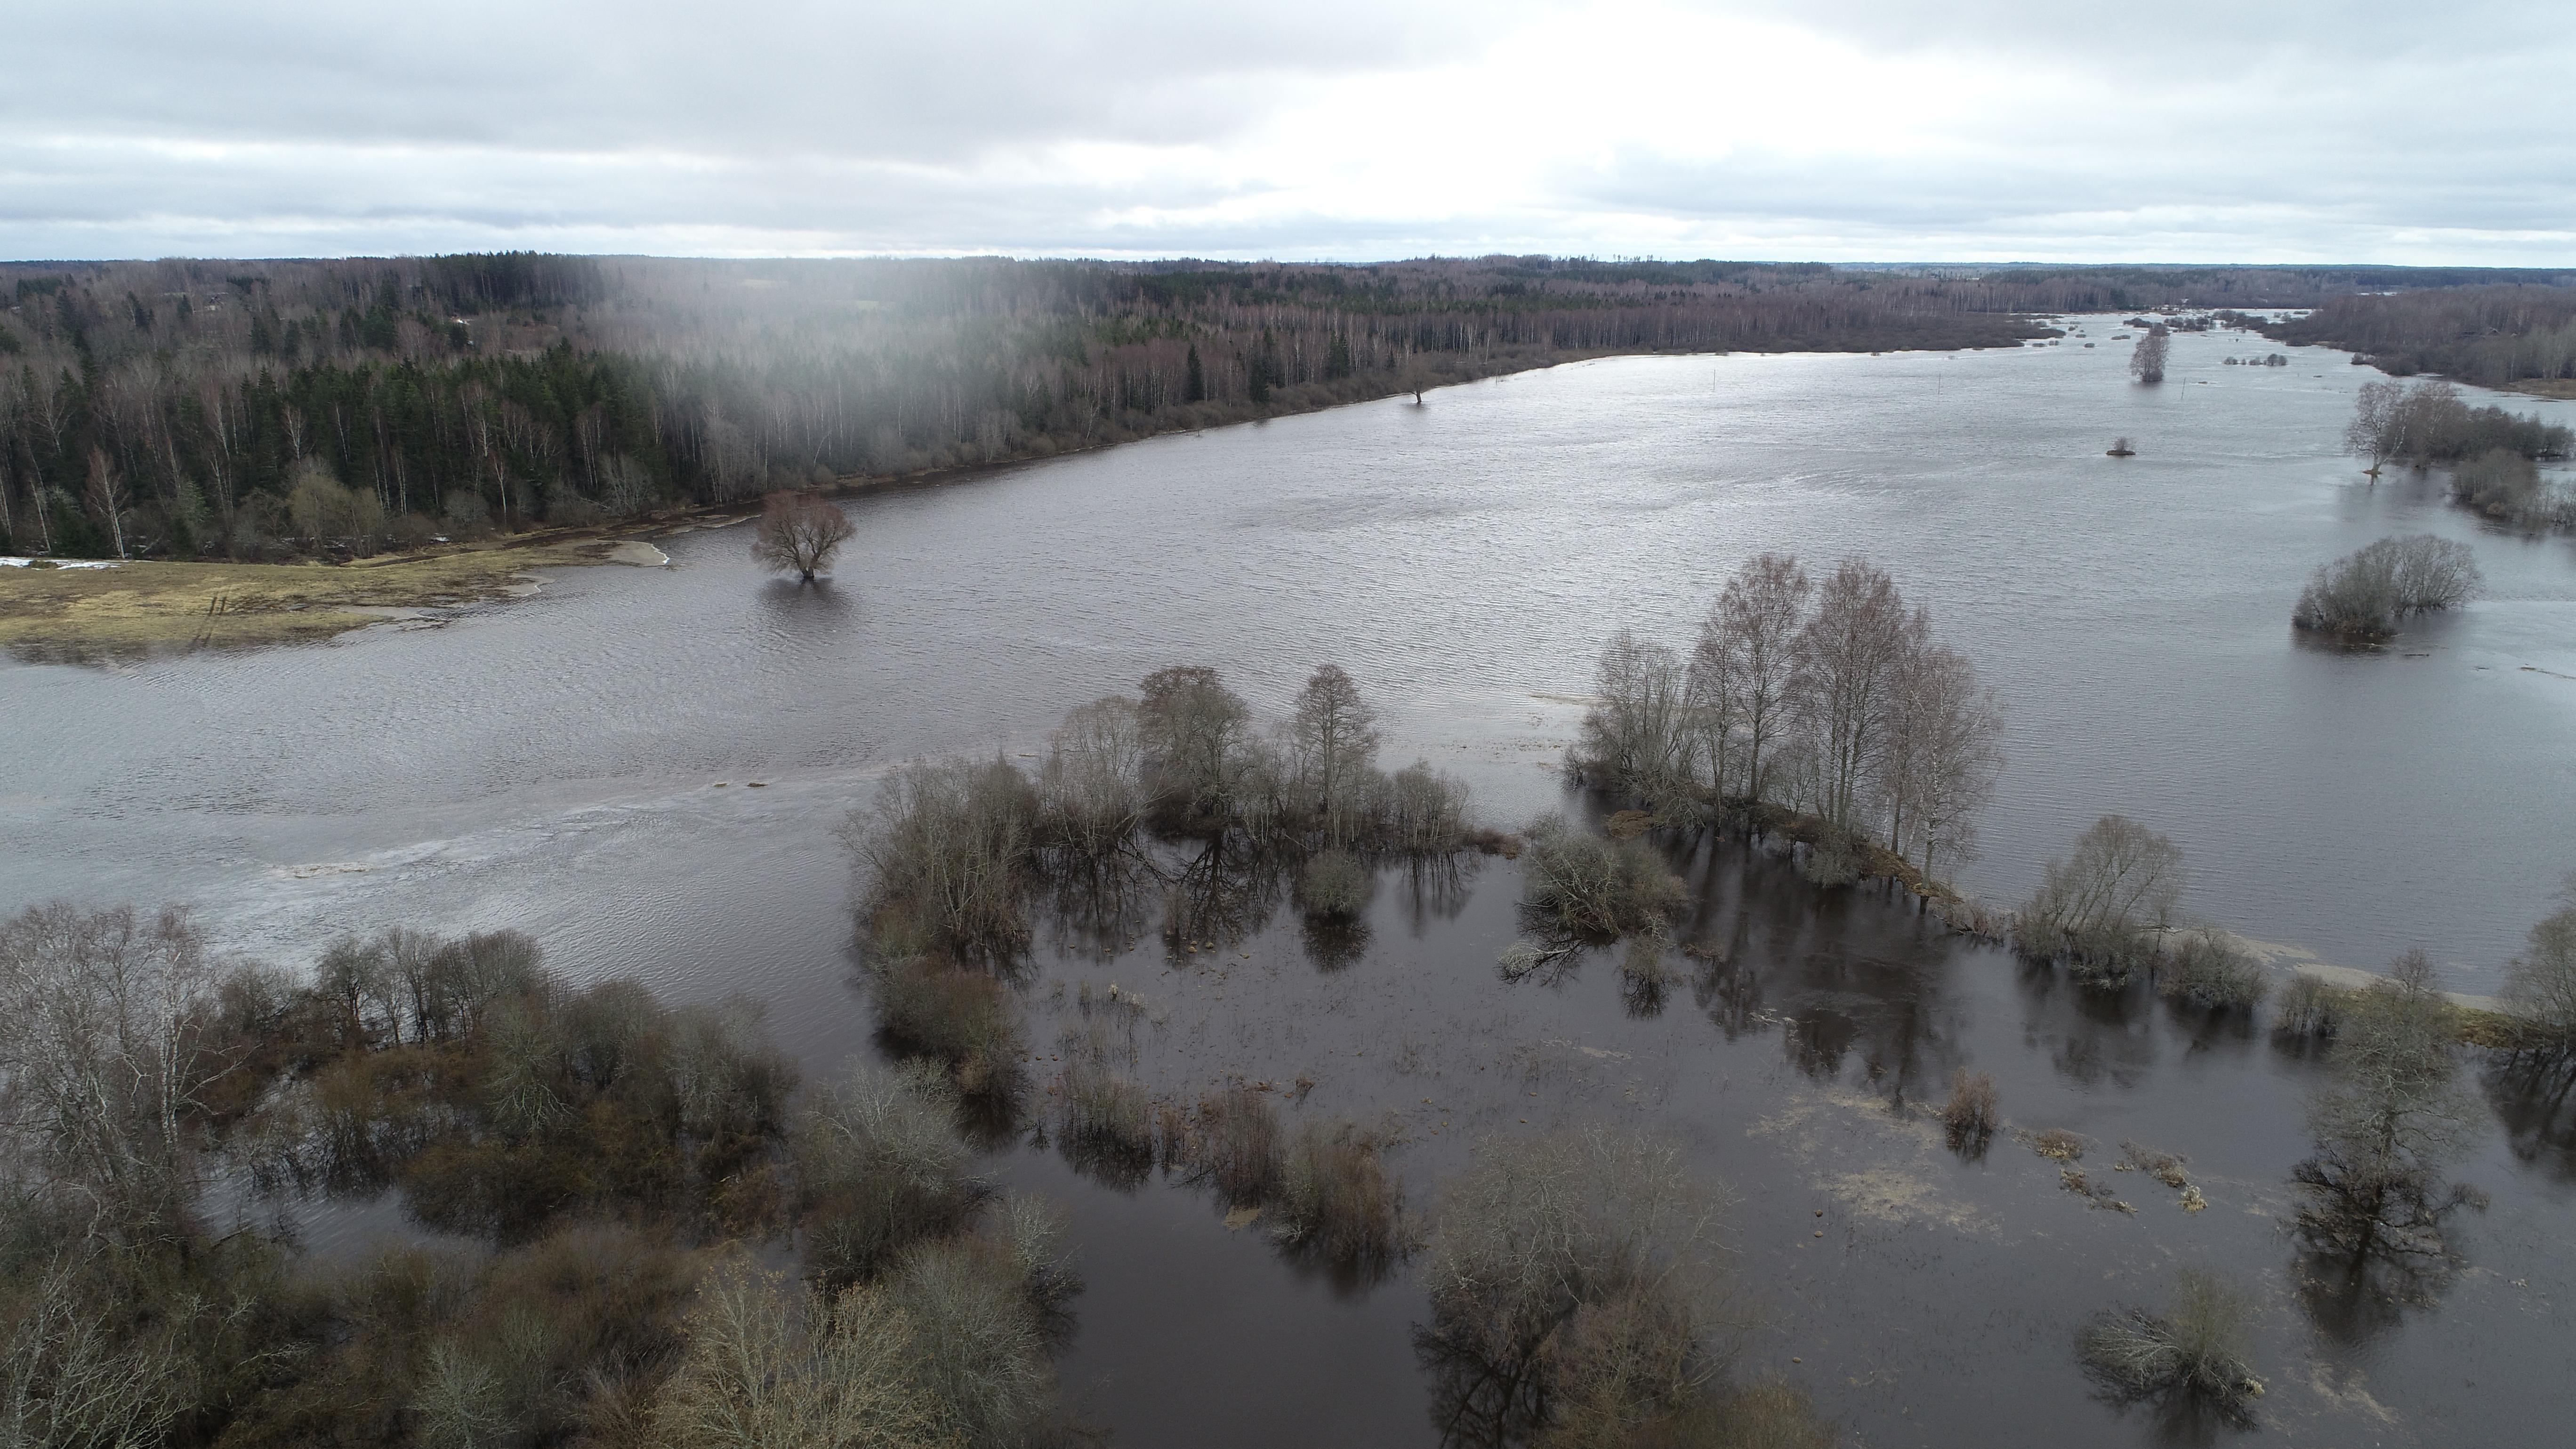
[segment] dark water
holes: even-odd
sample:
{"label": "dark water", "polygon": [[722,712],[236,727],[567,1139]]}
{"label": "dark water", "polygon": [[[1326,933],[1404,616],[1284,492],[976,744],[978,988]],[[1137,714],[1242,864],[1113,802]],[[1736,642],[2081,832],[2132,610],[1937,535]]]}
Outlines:
{"label": "dark water", "polygon": [[[1120,450],[851,503],[860,540],[830,588],[798,591],[754,574],[739,529],[670,539],[673,568],[564,570],[537,599],[318,646],[92,667],[0,665],[0,906],[49,897],[194,901],[225,941],[295,962],[342,928],[523,926],[575,975],[632,974],[679,998],[756,994],[786,1044],[819,1066],[866,1047],[864,1003],[847,986],[846,876],[830,831],[890,762],[948,749],[1033,751],[1062,710],[1174,661],[1211,661],[1272,710],[1316,661],[1341,661],[1386,708],[1391,750],[1459,770],[1501,822],[1560,803],[1553,773],[1602,635],[1623,623],[1676,640],[1739,560],[1766,547],[1879,560],[1984,669],[2011,709],[2010,765],[1967,886],[2010,901],[2093,815],[2116,808],[2176,836],[2196,867],[2189,908],[2252,936],[2362,966],[2423,944],[2464,991],[2487,991],[2576,854],[2576,549],[2484,530],[2421,479],[2365,484],[2332,445],[2364,370],[2303,350],[2284,370],[2221,367],[2237,340],[2178,334],[2172,383],[2135,389],[2098,322],[2080,344],[1996,354],[1617,360]],[[1162,962],[1058,963],[1032,992],[1033,1032],[1052,1031],[1051,981],[1091,973],[1176,1000],[1142,1068],[1176,1092],[1228,1072],[1313,1074],[1309,1112],[1410,1115],[1404,1165],[1421,1198],[1474,1132],[1629,1113],[1685,1133],[1743,1196],[1744,1273],[1775,1313],[1755,1357],[1800,1375],[1874,1444],[2024,1442],[2045,1432],[2153,1436],[2088,1399],[2066,1350],[2075,1322],[2120,1294],[2153,1301],[2170,1266],[2218,1262],[2266,1283],[2267,1412],[2314,1442],[2439,1442],[2437,1423],[2516,1443],[2570,1363],[2564,1150],[2491,1124],[2469,1176],[2498,1197],[2467,1235],[2471,1268],[2398,1321],[2347,1342],[2299,1304],[2279,1226],[2310,1065],[2148,1008],[2106,1012],[1865,898],[1825,901],[1741,861],[1708,868],[1711,930],[1745,930],[1736,975],[1633,1019],[1605,965],[1556,990],[1494,980],[1517,880],[1492,866],[1451,919],[1383,891],[1370,955],[1325,976],[1278,925],[1226,983]],[[1071,1200],[1092,1282],[1067,1378],[1131,1444],[1401,1442],[1431,1433],[1406,1334],[1421,1310],[1409,1279],[1354,1293],[1296,1273],[1190,1191],[1090,1186],[1047,1155],[1015,1153],[995,1170]],[[1962,1164],[1887,1105],[1966,1061],[1996,1074],[2016,1122],[2142,1140],[2190,1155],[2214,1207],[2188,1217],[2144,1183],[2135,1217],[2088,1208],[2017,1147]],[[2367,656],[2302,648],[2285,616],[2311,566],[2396,530],[2470,542],[2490,597]],[[2143,456],[2100,456],[2124,432]]]}

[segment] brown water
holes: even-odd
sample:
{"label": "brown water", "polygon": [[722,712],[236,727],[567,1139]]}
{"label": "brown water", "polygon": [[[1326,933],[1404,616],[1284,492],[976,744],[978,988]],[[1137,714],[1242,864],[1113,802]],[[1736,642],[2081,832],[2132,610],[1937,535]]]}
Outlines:
{"label": "brown water", "polygon": [[[819,1067],[867,1047],[865,1006],[847,986],[846,873],[829,831],[894,760],[947,749],[1034,751],[1062,709],[1178,660],[1214,662],[1268,709],[1324,658],[1341,661],[1385,707],[1393,754],[1423,753],[1474,781],[1485,815],[1508,823],[1561,800],[1553,773],[1601,636],[1622,623],[1675,638],[1740,558],[1768,547],[1878,559],[1984,669],[2011,709],[2010,765],[1967,886],[2010,901],[2094,814],[2122,809],[2177,837],[2196,867],[2189,908],[2255,937],[2363,966],[2423,944],[2462,990],[2486,991],[2576,854],[2576,561],[2569,543],[2494,533],[2442,502],[2437,480],[2362,481],[2332,443],[2363,370],[2306,350],[2285,370],[2221,367],[2236,340],[2180,334],[2165,388],[2129,386],[2117,346],[1941,356],[1622,359],[1129,448],[850,503],[860,537],[832,586],[800,591],[754,574],[739,529],[670,539],[671,568],[565,570],[536,599],[312,647],[90,667],[0,664],[0,906],[49,897],[196,901],[224,939],[293,962],[342,928],[524,926],[575,975],[632,974],[679,998],[755,993],[790,1046]],[[1230,1071],[1315,1076],[1305,1111],[1405,1118],[1417,1201],[1478,1131],[1629,1114],[1683,1133],[1741,1193],[1744,1278],[1775,1314],[1755,1357],[1801,1376],[1871,1444],[2023,1442],[2045,1433],[2154,1437],[2089,1398],[2068,1350],[2075,1322],[2120,1295],[2155,1300],[2170,1265],[2217,1262],[2266,1282],[2267,1413],[2312,1442],[2439,1442],[2434,1426],[2525,1440],[2568,1362],[2567,1139],[2514,1104],[2462,1174],[2497,1194],[2464,1237],[2470,1270],[2366,1334],[2299,1304],[2279,1224],[2310,1066],[2243,1032],[2085,1000],[1864,897],[1818,898],[1761,860],[1705,864],[1708,919],[1741,969],[1633,1017],[1604,962],[1556,989],[1494,979],[1517,878],[1492,865],[1446,916],[1383,888],[1370,951],[1326,975],[1288,922],[1268,927],[1226,983],[1150,960],[1056,964],[1030,998],[1038,1035],[1052,1031],[1051,982],[1090,974],[1173,1000],[1173,1023],[1139,1050],[1146,1072],[1176,1090]],[[1127,1444],[1429,1441],[1429,1391],[1407,1341],[1422,1308],[1407,1277],[1363,1291],[1299,1273],[1187,1189],[1101,1187],[1025,1150],[994,1171],[1069,1197],[1091,1282],[1066,1375]],[[2214,1208],[2186,1216],[2146,1183],[2130,1218],[2057,1191],[2057,1168],[2009,1145],[1961,1163],[1888,1104],[1938,1085],[1956,1062],[1995,1072],[2015,1121],[2142,1140],[2190,1155]],[[2392,531],[2435,531],[2476,549],[2491,596],[2372,655],[2303,648],[2285,618],[2308,568]],[[2100,456],[2124,432],[2143,456]]]}

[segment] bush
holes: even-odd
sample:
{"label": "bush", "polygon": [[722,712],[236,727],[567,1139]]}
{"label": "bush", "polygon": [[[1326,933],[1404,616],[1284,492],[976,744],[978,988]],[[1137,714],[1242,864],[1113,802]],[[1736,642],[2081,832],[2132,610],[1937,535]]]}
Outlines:
{"label": "bush", "polygon": [[2250,1008],[2262,1000],[2270,988],[2259,963],[2221,931],[2206,929],[2184,933],[2169,959],[2157,970],[2157,988],[2162,994],[2202,1008]]}
{"label": "bush", "polygon": [[1647,1423],[1631,1442],[1634,1449],[1833,1449],[1840,1437],[1831,1423],[1822,1418],[1806,1390],[1774,1376],[1741,1387],[1703,1392],[1678,1410]]}
{"label": "bush", "polygon": [[871,1276],[916,1241],[952,1233],[964,1225],[986,1189],[968,1174],[969,1152],[958,1136],[956,1109],[943,1081],[919,1069],[893,1072],[857,1066],[844,1080],[821,1091],[802,1113],[793,1138],[809,1269],[828,1284],[846,1284]]}
{"label": "bush", "polygon": [[1352,919],[1365,909],[1373,882],[1373,874],[1355,857],[1341,850],[1325,850],[1311,857],[1300,871],[1297,883],[1297,899],[1308,915],[1332,919]]}
{"label": "bush", "polygon": [[2504,1007],[2528,1029],[2561,1052],[2576,1048],[2576,877],[2571,877],[2563,897],[2572,903],[2536,924],[2529,934],[2528,950],[2509,965],[2502,994]]}
{"label": "bush", "polygon": [[2249,1366],[2251,1303],[2216,1275],[2186,1269],[2177,1276],[2174,1306],[2162,1317],[2134,1309],[2103,1315],[2081,1332],[2078,1351],[2088,1370],[2121,1398],[2142,1399],[2181,1394],[2200,1399],[2234,1416],[2243,1414],[2245,1401],[2262,1395],[2265,1387]]}
{"label": "bush", "polygon": [[1992,1075],[1985,1073],[1970,1074],[1963,1067],[1952,1073],[1949,1098],[1941,1113],[1952,1146],[1960,1147],[1983,1143],[1999,1125],[1998,1094]]}
{"label": "bush", "polygon": [[867,914],[877,931],[967,959],[1012,957],[1025,948],[1030,932],[1021,904],[1031,885],[1038,797],[1030,782],[1006,761],[952,761],[908,764],[885,782],[871,811],[853,816],[843,832],[867,876]]}
{"label": "bush", "polygon": [[2452,608],[2474,597],[2484,586],[2472,553],[2465,545],[2428,535],[2382,539],[2316,571],[2293,610],[2294,626],[2350,640],[2368,641],[2389,637],[2405,619],[2415,614]]}
{"label": "bush", "polygon": [[890,1446],[939,1443],[946,1416],[921,1367],[911,1319],[884,1292],[853,1287],[828,1300],[738,1256],[708,1276],[686,1321],[686,1348],[678,1367],[656,1396],[648,1442],[658,1449],[696,1449],[710,1445],[808,1445]]}
{"label": "bush", "polygon": [[873,999],[881,1028],[898,1047],[939,1060],[948,1067],[960,1090],[975,1096],[1007,1095],[1018,1083],[1025,1041],[1007,989],[986,972],[915,956],[869,962]]}
{"label": "bush", "polygon": [[2079,838],[2071,858],[2048,862],[2041,888],[2019,914],[2014,926],[2015,945],[2025,954],[2039,960],[2065,962],[2080,981],[2107,987],[2123,986],[2134,972],[2153,968],[2159,934],[2178,904],[2182,885],[2182,852],[2171,840],[2119,815],[2103,816]]}
{"label": "bush", "polygon": [[1527,834],[1524,909],[1557,931],[1581,939],[1605,942],[1631,932],[1661,928],[1687,904],[1687,890],[1681,879],[1666,869],[1660,856],[1642,840],[1614,842],[1570,828],[1560,816],[1549,815],[1534,823]]}
{"label": "bush", "polygon": [[1106,1158],[1124,1164],[1139,1173],[1152,1164],[1154,1147],[1151,1105],[1143,1088],[1094,1059],[1080,1056],[1059,1075],[1062,1134],[1069,1149],[1078,1149],[1080,1155]]}
{"label": "bush", "polygon": [[1473,1167],[1445,1187],[1433,1223],[1427,1282],[1434,1314],[1424,1353],[1443,1373],[1444,1411],[1475,1415],[1478,1422],[1565,1433],[1589,1429],[1618,1438],[1689,1402],[1716,1373],[1723,1275],[1718,1237],[1725,1196],[1687,1172],[1680,1148],[1643,1135],[1599,1130],[1487,1141],[1477,1148]]}
{"label": "bush", "polygon": [[2314,976],[2302,973],[2293,977],[2283,993],[2274,1029],[2282,1036],[2324,1039],[2335,1036],[2353,994],[2349,989],[2332,985]]}
{"label": "bush", "polygon": [[1187,1163],[1191,1177],[1211,1181],[1230,1206],[1259,1206],[1277,1194],[1284,1170],[1282,1128],[1267,1096],[1239,1084],[1203,1098],[1183,1151],[1174,1155],[1167,1144],[1167,1154]]}
{"label": "bush", "polygon": [[1471,827],[1468,787],[1453,776],[1433,769],[1422,760],[1391,775],[1384,796],[1384,831],[1386,847],[1402,853],[1420,855],[1453,853],[1465,847]]}
{"label": "bush", "polygon": [[1367,1270],[1391,1265],[1403,1253],[1402,1189],[1386,1172],[1380,1143],[1347,1123],[1331,1128],[1311,1122],[1301,1129],[1286,1155],[1279,1205],[1288,1241],[1342,1267]]}

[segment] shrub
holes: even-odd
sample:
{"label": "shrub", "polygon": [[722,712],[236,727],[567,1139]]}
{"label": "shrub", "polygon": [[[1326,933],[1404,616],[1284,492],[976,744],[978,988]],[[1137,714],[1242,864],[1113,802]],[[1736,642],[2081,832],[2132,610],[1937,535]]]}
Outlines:
{"label": "shrub", "polygon": [[1453,853],[1465,847],[1471,828],[1468,788],[1462,781],[1419,760],[1390,776],[1384,797],[1385,843],[1390,850],[1416,855]]}
{"label": "shrub", "polygon": [[2284,991],[2274,1029],[2279,1035],[2320,1039],[2334,1037],[2353,994],[2349,989],[2335,986],[2313,975],[2301,973],[2293,977]]}
{"label": "shrub", "polygon": [[2023,953],[2040,960],[2064,961],[2081,981],[2102,986],[2123,986],[2133,972],[2150,968],[2156,957],[2158,935],[2180,901],[2183,853],[2171,840],[2119,815],[2106,815],[2085,831],[2070,858],[2048,862],[2041,888],[2019,914],[2014,926],[2015,943]]}
{"label": "shrub", "polygon": [[1030,930],[1021,905],[1030,886],[1038,796],[1025,777],[1007,761],[908,764],[885,782],[871,811],[853,815],[843,833],[868,877],[867,914],[881,934],[895,934],[964,958],[1012,956],[1025,947]]}
{"label": "shrub", "polygon": [[2295,626],[2345,639],[2365,641],[2386,638],[2414,614],[2452,608],[2472,598],[2483,588],[2483,579],[2467,546],[2428,535],[2382,539],[2316,571],[2293,610]]}
{"label": "shrub", "polygon": [[1972,1075],[1962,1068],[1952,1073],[1949,1098],[1941,1113],[1952,1146],[1957,1147],[1981,1143],[1989,1138],[1999,1123],[1997,1090],[1992,1075],[1983,1072]]}
{"label": "shrub", "polygon": [[2576,1047],[2576,877],[2572,877],[2562,897],[2572,903],[2537,923],[2529,933],[2528,950],[2509,965],[2501,998],[2505,1006],[2524,1026],[2562,1052]]}
{"label": "shrub", "polygon": [[793,1137],[809,1268],[826,1283],[843,1284],[868,1277],[918,1240],[950,1233],[964,1225],[985,1189],[968,1174],[969,1151],[958,1137],[956,1111],[944,1082],[920,1069],[892,1072],[858,1066],[842,1081],[821,1090],[802,1112]]}
{"label": "shrub", "polygon": [[2173,1307],[2162,1317],[2136,1309],[2104,1314],[2080,1333],[2079,1354],[2088,1369],[2118,1396],[2137,1400],[2181,1393],[2204,1401],[2234,1416],[2243,1414],[2245,1401],[2261,1395],[2265,1387],[2249,1366],[2251,1303],[2217,1275],[2186,1269],[2178,1275]]}
{"label": "shrub", "polygon": [[656,1396],[648,1442],[658,1449],[695,1449],[709,1445],[808,1445],[890,1446],[939,1443],[946,1424],[941,1405],[920,1370],[913,1323],[885,1292],[853,1287],[828,1300],[738,1256],[707,1276],[685,1323],[686,1347],[678,1367]]}
{"label": "shrub", "polygon": [[1774,1376],[1739,1387],[1704,1391],[1681,1408],[1647,1423],[1631,1442],[1633,1449],[1833,1449],[1840,1437],[1832,1424],[1821,1417],[1807,1391]]}
{"label": "shrub", "polygon": [[1357,916],[1366,906],[1373,880],[1372,873],[1353,856],[1341,850],[1325,850],[1311,857],[1300,871],[1297,883],[1297,899],[1309,915],[1332,919],[1349,919]]}
{"label": "shrub", "polygon": [[1093,1058],[1079,1057],[1059,1075],[1062,1133],[1069,1149],[1078,1149],[1080,1155],[1099,1157],[1131,1166],[1137,1173],[1150,1166],[1153,1158],[1153,1130],[1150,1102],[1143,1088]]}
{"label": "shrub", "polygon": [[1381,1144],[1348,1123],[1329,1128],[1317,1122],[1302,1127],[1286,1155],[1279,1206],[1288,1241],[1343,1267],[1374,1270],[1390,1264],[1402,1253],[1402,1190],[1386,1173]]}
{"label": "shrub", "polygon": [[896,1045],[947,1064],[960,1089],[973,1096],[1006,1094],[1019,1080],[1019,1062],[1025,1050],[1023,1033],[1006,988],[985,972],[917,956],[870,960],[872,995],[880,1026]]}
{"label": "shrub", "polygon": [[1202,1098],[1182,1159],[1187,1162],[1192,1177],[1211,1181],[1230,1206],[1255,1206],[1270,1200],[1278,1190],[1283,1175],[1283,1133],[1275,1110],[1264,1094],[1239,1084]]}
{"label": "shrub", "polygon": [[1861,860],[1853,843],[1845,834],[1831,831],[1811,847],[1799,864],[1800,874],[1811,884],[1826,887],[1849,885],[1859,878]]}
{"label": "shrub", "polygon": [[2162,994],[2205,1008],[2250,1008],[2262,1000],[2270,988],[2259,963],[2248,953],[2235,945],[2223,931],[2204,929],[2184,933],[2169,959],[2158,968],[2157,987]]}
{"label": "shrub", "polygon": [[1557,930],[1580,939],[1609,940],[1633,931],[1659,928],[1686,904],[1687,888],[1644,840],[1614,842],[1570,828],[1560,816],[1549,815],[1534,823],[1527,835],[1524,909]]}
{"label": "shrub", "polygon": [[1718,1234],[1725,1196],[1687,1172],[1679,1147],[1640,1134],[1595,1130],[1487,1141],[1477,1148],[1473,1167],[1445,1186],[1433,1223],[1427,1283],[1435,1315],[1424,1348],[1434,1365],[1447,1365],[1444,1409],[1477,1415],[1481,1422],[1565,1430],[1587,1422],[1623,1436],[1654,1416],[1683,1406],[1714,1375],[1719,1356],[1713,1337],[1724,1283]]}

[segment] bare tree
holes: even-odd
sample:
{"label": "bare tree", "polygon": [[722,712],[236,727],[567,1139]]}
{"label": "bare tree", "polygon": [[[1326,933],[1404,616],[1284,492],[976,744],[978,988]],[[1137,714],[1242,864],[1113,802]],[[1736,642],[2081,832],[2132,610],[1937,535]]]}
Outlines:
{"label": "bare tree", "polygon": [[2342,434],[2345,452],[2368,460],[2368,474],[2375,482],[2384,464],[2402,451],[2405,421],[2402,386],[2394,381],[2376,381],[2363,384],[2356,394],[2354,413]]}
{"label": "bare tree", "polygon": [[1974,817],[1990,798],[2002,763],[1998,739],[2002,726],[2001,708],[1992,690],[1980,686],[1972,662],[1944,646],[1926,646],[1909,656],[1902,668],[1882,774],[1891,850],[1904,856],[1909,842],[1919,845],[1921,868],[1929,877],[1936,853],[1964,856],[1974,853]]}
{"label": "bare tree", "polygon": [[2439,989],[2430,959],[2418,949],[2394,962],[2389,975],[2347,1001],[2334,1041],[2335,1082],[2312,1097],[2308,1114],[2319,1152],[2294,1168],[2294,1179],[2307,1195],[2299,1225],[2312,1242],[2356,1257],[2387,1253],[2435,1253],[2441,1251],[2440,1220],[2457,1206],[2483,1204],[2474,1189],[2443,1186],[2439,1177],[2445,1160],[2467,1142],[2473,1105],[2456,1089],[2450,1047],[2452,1008]]}
{"label": "bare tree", "polygon": [[[1741,731],[1745,753],[1741,794],[1757,802],[1766,794],[1765,753],[1787,726],[1790,690],[1796,667],[1796,641],[1812,586],[1794,556],[1767,552],[1745,563],[1730,577],[1703,623],[1693,661],[1694,679],[1704,698],[1723,699],[1728,723]],[[1714,781],[1722,793],[1724,781]]]}
{"label": "bare tree", "polygon": [[2069,958],[2090,977],[2107,984],[2125,981],[2131,972],[2153,961],[2159,935],[2178,907],[2183,883],[2183,852],[2169,839],[2117,814],[2103,816],[2079,838],[2071,858],[2048,862],[2041,888],[2021,914],[2015,929],[2023,950],[2041,958]]}
{"label": "bare tree", "polygon": [[1220,808],[1233,796],[1250,713],[1242,699],[1225,686],[1216,670],[1203,666],[1172,666],[1149,675],[1143,684],[1137,719],[1154,796],[1163,803],[1184,809]]}
{"label": "bare tree", "polygon": [[1657,800],[1688,775],[1687,706],[1689,692],[1687,672],[1678,656],[1667,645],[1638,639],[1624,628],[1606,642],[1597,666],[1593,701],[1582,722],[1574,754],[1575,767],[1601,784]]}
{"label": "bare tree", "polygon": [[31,908],[0,926],[0,1129],[22,1160],[37,1164],[47,1180],[76,1189],[86,1201],[114,1203],[124,1221],[169,1221],[185,1213],[192,1193],[184,1124],[209,1076],[198,1028],[212,975],[201,934],[181,910],[143,919],[130,907],[85,913],[66,901]]}
{"label": "bare tree", "polygon": [[2169,349],[2169,329],[2161,324],[2149,328],[2136,342],[2129,368],[2137,381],[2146,384],[2160,384],[2164,379]]}
{"label": "bare tree", "polygon": [[1142,815],[1142,741],[1135,702],[1113,695],[1072,709],[1052,736],[1049,757],[1039,772],[1040,826],[1047,843],[1080,859],[1097,860],[1129,842]]}
{"label": "bare tree", "polygon": [[1797,669],[1791,680],[1797,717],[1819,761],[1819,815],[1846,832],[1858,829],[1861,790],[1873,774],[1886,743],[1886,722],[1896,702],[1904,659],[1921,648],[1929,620],[1920,612],[1909,616],[1890,577],[1861,559],[1845,559],[1819,589],[1817,609],[1797,633]]}
{"label": "bare tree", "polygon": [[1372,770],[1379,742],[1375,709],[1366,702],[1349,676],[1338,665],[1326,664],[1318,668],[1296,699],[1291,731],[1298,773],[1313,805],[1321,815],[1328,835],[1337,843],[1347,840],[1355,827],[1362,786]]}
{"label": "bare tree", "polygon": [[2298,627],[2354,639],[2384,639],[2411,615],[2453,608],[2476,596],[2485,584],[2472,552],[2466,545],[2425,534],[2380,540],[2315,571],[2293,609],[2293,623]]}
{"label": "bare tree", "polygon": [[2507,1008],[2529,1028],[2547,1037],[2553,1051],[2562,1056],[2576,1050],[2576,874],[2570,874],[2559,899],[2569,903],[2531,928],[2528,949],[2509,966],[2502,995]]}
{"label": "bare tree", "polygon": [[90,451],[86,489],[89,506],[105,527],[119,560],[127,558],[126,521],[131,509],[131,498],[120,472],[101,448],[93,447]]}
{"label": "bare tree", "polygon": [[771,572],[798,574],[800,581],[813,582],[819,572],[827,572],[833,554],[855,531],[846,514],[833,504],[811,495],[781,492],[768,496],[753,545],[753,557]]}

